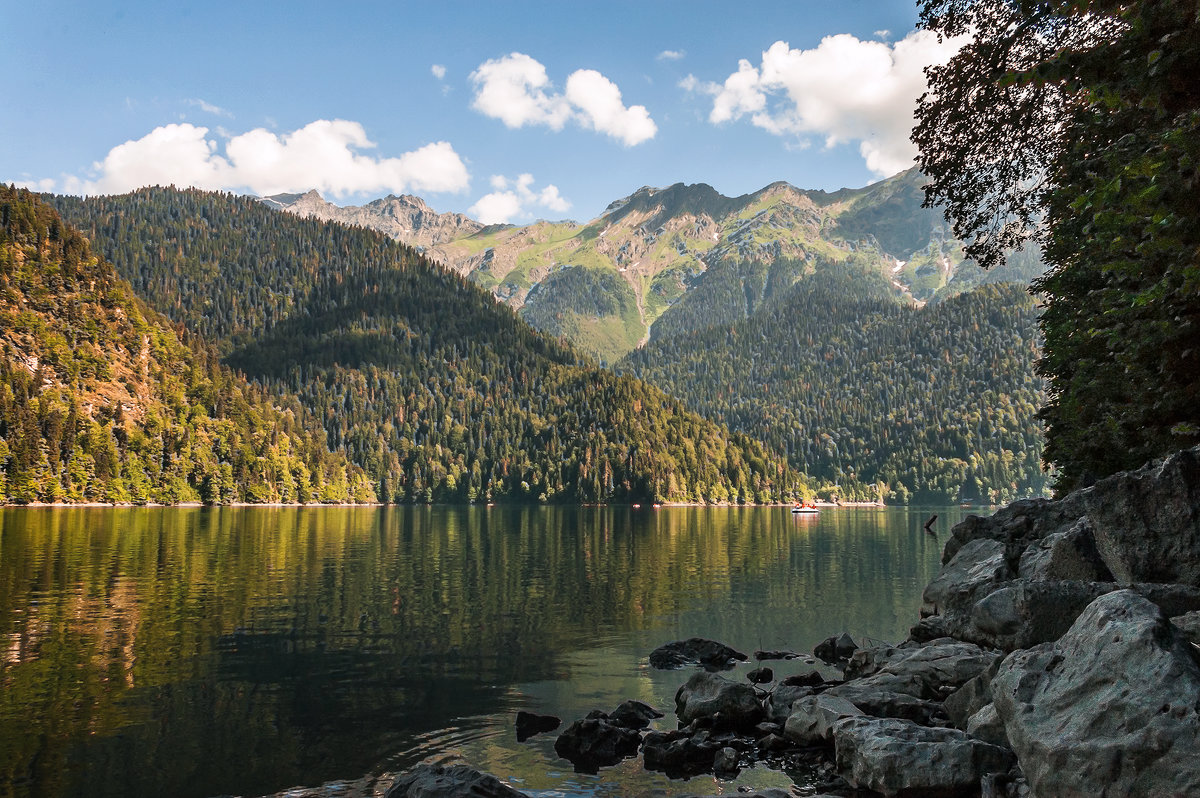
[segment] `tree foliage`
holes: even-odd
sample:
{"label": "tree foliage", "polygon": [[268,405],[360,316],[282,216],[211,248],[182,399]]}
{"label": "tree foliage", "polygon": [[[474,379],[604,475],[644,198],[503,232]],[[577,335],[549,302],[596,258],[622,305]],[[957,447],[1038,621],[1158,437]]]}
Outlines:
{"label": "tree foliage", "polygon": [[294,397],[322,422],[330,446],[370,473],[380,500],[399,502],[775,501],[812,492],[778,454],[685,408],[682,403],[631,377],[618,377],[579,358],[566,344],[538,332],[470,281],[433,264],[417,252],[376,232],[277,213],[253,199],[207,192],[149,189],[122,196],[54,200],[79,223],[150,303],[177,321],[212,336],[216,347],[269,394]]}
{"label": "tree foliage", "polygon": [[1046,458],[1059,466],[1059,489],[1070,489],[1200,441],[1200,206],[1196,170],[1200,155],[1200,16],[1195,3],[1056,0],[1005,2],[998,0],[926,0],[921,11],[924,25],[948,36],[973,31],[975,40],[945,66],[931,69],[931,93],[924,98],[914,136],[922,149],[921,166],[933,180],[926,198],[947,204],[959,235],[973,239],[967,250],[985,266],[1001,261],[1003,248],[1031,238],[1042,243],[1050,270],[1035,286],[1048,297],[1042,323],[1046,350],[1040,366],[1048,381]]}
{"label": "tree foliage", "polygon": [[[1043,436],[1035,414],[1043,394],[1033,368],[1037,347],[1036,308],[1020,285],[988,285],[922,309],[900,304],[884,278],[871,265],[851,263],[825,265],[786,290],[767,291],[755,311],[743,320],[654,341],[618,366],[686,400],[692,408],[785,453],[792,465],[845,498],[910,503],[1001,501],[1042,493],[1047,479],[1039,464]],[[776,263],[770,274],[797,274],[800,264]],[[745,304],[745,298],[728,291],[731,302]],[[750,279],[762,274],[741,266]]]}
{"label": "tree foliage", "polygon": [[179,336],[167,320],[146,308],[106,262],[93,255],[85,238],[27,190],[0,187],[0,501],[26,502],[243,502],[374,501],[373,490],[362,471],[328,450],[316,421],[293,400],[265,393],[221,365],[215,352],[192,336]]}

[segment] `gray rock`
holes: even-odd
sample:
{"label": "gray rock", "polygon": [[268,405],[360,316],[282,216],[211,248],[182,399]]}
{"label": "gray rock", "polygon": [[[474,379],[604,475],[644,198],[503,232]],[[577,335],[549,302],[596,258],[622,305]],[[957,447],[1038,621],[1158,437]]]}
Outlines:
{"label": "gray rock", "polygon": [[989,703],[969,718],[966,724],[966,734],[989,743],[1006,748],[1010,748],[1004,724],[999,716],[994,704]]}
{"label": "gray rock", "polygon": [[791,709],[795,701],[813,694],[815,690],[809,686],[798,686],[779,684],[769,694],[764,704],[764,709],[768,720],[782,724],[791,713]]}
{"label": "gray rock", "polygon": [[969,615],[970,623],[963,631],[964,636],[1005,651],[1010,651],[1056,640],[1069,629],[1075,620],[1094,599],[1116,588],[1113,583],[1016,580],[984,597],[972,607]]}
{"label": "gray rock", "polygon": [[754,688],[747,684],[733,681],[708,672],[697,672],[677,692],[675,698],[677,715],[682,723],[689,724],[701,718],[710,720],[716,728],[751,728],[765,717]]}
{"label": "gray rock", "polygon": [[714,773],[725,774],[736,774],[739,770],[739,755],[737,750],[731,747],[724,747],[719,750],[714,757],[713,762],[713,769]]}
{"label": "gray rock", "polygon": [[1068,795],[1200,795],[1200,718],[1195,701],[1200,692],[1200,669],[1185,642],[1154,604],[1130,590],[1121,590],[1097,598],[1058,641],[1011,654],[1001,664],[991,684],[995,705],[1034,794],[1047,796]]}
{"label": "gray rock", "polygon": [[721,670],[732,668],[737,661],[744,661],[748,659],[745,654],[718,642],[701,638],[691,638],[686,640],[667,643],[655,649],[649,656],[650,666],[660,669],[674,669],[697,664],[710,668]]}
{"label": "gray rock", "polygon": [[859,716],[864,714],[856,705],[843,698],[826,694],[803,698],[795,702],[785,724],[784,737],[801,745],[816,745],[832,740],[832,728],[837,721],[844,717]]}
{"label": "gray rock", "polygon": [[1113,475],[1080,492],[1080,500],[1093,528],[1099,554],[1118,582],[1125,585],[1136,582],[1181,583],[1200,588],[1200,450],[1199,446],[1175,454],[1134,471]]}
{"label": "gray rock", "polygon": [[665,772],[670,776],[691,776],[711,769],[717,753],[721,748],[725,747],[723,743],[713,739],[706,731],[692,732],[688,730],[654,731],[646,735],[642,745],[643,762],[646,769]]}
{"label": "gray rock", "polygon": [[968,719],[985,706],[992,704],[991,682],[1002,660],[998,659],[985,671],[969,681],[945,699],[942,706],[956,729],[965,730]]}
{"label": "gray rock", "polygon": [[922,687],[912,695],[929,699],[936,698],[974,678],[991,666],[1000,655],[983,649],[978,645],[945,638],[932,641],[923,645],[905,644],[898,647],[880,647],[856,652],[846,669],[847,680],[881,674],[917,680]]}
{"label": "gray rock", "polygon": [[878,718],[897,718],[925,725],[932,723],[938,715],[945,714],[940,703],[915,697],[909,692],[904,692],[883,688],[878,683],[868,684],[868,680],[859,680],[854,682],[849,682],[826,691],[822,695],[844,698],[862,710],[864,714]]}
{"label": "gray rock", "polygon": [[818,659],[830,664],[848,661],[857,649],[857,645],[847,632],[843,632],[838,635],[827,638],[816,645],[813,652]]}
{"label": "gray rock", "polygon": [[1065,530],[1052,533],[1041,539],[1030,544],[1021,555],[1018,571],[1020,577],[1035,580],[1066,580],[1088,582],[1109,582],[1113,580],[1113,576],[1099,555],[1090,522],[1087,518],[1081,518]]}
{"label": "gray rock", "polygon": [[636,700],[630,699],[623,702],[607,717],[611,723],[630,729],[639,730],[646,728],[652,720],[664,717],[664,713],[660,712],[648,704]]}
{"label": "gray rock", "polygon": [[977,539],[966,543],[923,591],[924,614],[949,615],[954,612],[967,613],[975,602],[1015,576],[1005,557],[1005,544],[999,541],[987,539]]}
{"label": "gray rock", "polygon": [[774,674],[772,668],[763,666],[750,671],[746,674],[747,680],[753,684],[763,684],[768,683],[774,680]]}
{"label": "gray rock", "polygon": [[1196,611],[1174,616],[1170,618],[1171,622],[1182,636],[1194,645],[1200,644],[1200,611]]}
{"label": "gray rock", "polygon": [[838,771],[853,787],[873,790],[886,794],[940,795],[977,791],[984,774],[1008,772],[1014,761],[1011,751],[970,737],[957,729],[927,728],[904,720],[852,717],[837,722],[833,731]]}
{"label": "gray rock", "polygon": [[493,776],[473,769],[465,765],[442,766],[422,764],[400,776],[386,794],[384,798],[460,798],[465,795],[476,796],[480,798],[529,798],[526,794],[509,787]]}
{"label": "gray rock", "polygon": [[964,546],[976,540],[990,540],[1001,543],[1005,548],[1005,558],[1011,568],[1016,569],[1023,551],[1032,543],[1062,529],[1081,518],[1081,512],[1075,505],[1065,506],[1063,502],[1044,499],[1031,499],[1013,502],[989,517],[969,516],[953,528],[944,548],[942,560],[943,564],[949,564]]}
{"label": "gray rock", "polygon": [[554,747],[557,754],[572,763],[578,771],[594,773],[601,767],[610,766],[628,757],[636,756],[642,736],[636,731],[616,725],[605,719],[586,718],[572,723],[556,739]]}

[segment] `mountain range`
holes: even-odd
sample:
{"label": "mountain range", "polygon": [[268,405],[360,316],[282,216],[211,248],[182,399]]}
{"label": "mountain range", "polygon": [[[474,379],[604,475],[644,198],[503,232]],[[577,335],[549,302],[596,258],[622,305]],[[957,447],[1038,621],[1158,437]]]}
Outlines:
{"label": "mountain range", "polygon": [[[484,227],[466,217],[436,213],[415,197],[393,197],[335,212],[354,216],[338,222],[318,218],[331,207],[314,192],[260,199],[193,190],[155,189],[88,198],[19,195],[8,217],[4,311],[24,337],[8,338],[4,370],[16,393],[0,395],[0,491],[24,500],[100,496],[133,500],[289,500],[427,502],[775,501],[814,496],[911,502],[993,501],[1042,493],[1036,306],[1021,285],[978,285],[1036,273],[1041,264],[1031,255],[986,274],[963,260],[935,210],[921,208],[919,178],[911,172],[858,191],[804,192],[780,182],[746,197],[726,198],[704,185],[641,190],[611,205],[596,222]],[[116,306],[61,276],[83,261],[123,298]],[[119,365],[82,381],[56,366],[80,357]],[[149,340],[181,342],[146,352],[119,320],[136,318],[133,330],[161,327]],[[236,442],[216,446],[216,461],[194,452],[215,440]],[[387,216],[391,231],[367,229],[370,218]],[[56,237],[75,242],[61,252],[45,246]],[[204,418],[221,420],[219,436]]]}
{"label": "mountain range", "polygon": [[610,204],[600,216],[586,223],[539,221],[525,226],[479,224],[460,214],[437,214],[420,197],[391,196],[360,206],[338,207],[316,193],[275,195],[262,200],[271,207],[304,216],[365,226],[420,249],[426,256],[466,276],[515,309],[537,328],[566,339],[580,350],[610,364],[676,324],[664,320],[675,305],[705,283],[705,275],[717,264],[736,262],[771,264],[781,260],[804,263],[809,270],[854,257],[886,278],[897,298],[915,305],[938,300],[985,282],[1028,281],[1043,271],[1036,252],[1014,254],[1007,266],[987,273],[964,259],[960,243],[952,238],[940,210],[923,207],[922,175],[914,169],[863,188],[834,191],[802,190],[781,181],[747,195],[730,199],[706,184],[645,187]]}

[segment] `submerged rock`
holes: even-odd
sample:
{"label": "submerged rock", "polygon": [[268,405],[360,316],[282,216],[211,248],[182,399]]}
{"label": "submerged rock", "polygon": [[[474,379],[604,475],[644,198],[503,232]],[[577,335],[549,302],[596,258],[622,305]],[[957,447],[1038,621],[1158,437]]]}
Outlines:
{"label": "submerged rock", "polygon": [[747,655],[718,642],[701,638],[691,638],[687,640],[671,642],[656,648],[649,656],[650,666],[659,669],[675,669],[691,665],[701,665],[707,668],[725,670],[733,667],[736,662],[748,660]]}
{"label": "submerged rock", "polygon": [[1196,705],[1200,689],[1200,669],[1188,644],[1153,603],[1130,590],[1120,590],[1095,599],[1060,640],[1013,653],[1002,662],[991,685],[995,706],[1026,776],[1037,795],[1200,795],[1200,714]]}
{"label": "submerged rock", "polygon": [[443,766],[422,764],[400,776],[386,794],[384,798],[461,798],[468,795],[477,798],[529,798],[526,794],[509,787],[495,777],[464,765]]}

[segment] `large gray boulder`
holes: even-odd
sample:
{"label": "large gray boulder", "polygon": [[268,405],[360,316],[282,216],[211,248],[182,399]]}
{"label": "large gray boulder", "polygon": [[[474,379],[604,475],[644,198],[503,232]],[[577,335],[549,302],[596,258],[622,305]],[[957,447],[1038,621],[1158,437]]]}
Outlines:
{"label": "large gray boulder", "polygon": [[994,590],[996,586],[1012,579],[1015,575],[1006,558],[1006,548],[1004,542],[988,539],[977,539],[965,544],[926,587],[923,593],[923,601],[927,609],[936,612],[968,608],[979,598]]}
{"label": "large gray boulder", "polygon": [[764,712],[755,689],[747,684],[730,680],[713,673],[701,671],[693,675],[677,692],[675,698],[677,716],[682,723],[689,724],[699,719],[710,720],[716,728],[750,728],[763,719]]}
{"label": "large gray boulder", "polygon": [[897,647],[887,646],[857,651],[846,669],[846,679],[853,679],[882,674],[913,679],[921,685],[919,697],[932,698],[959,687],[989,668],[999,656],[996,652],[986,650],[975,644],[946,638],[929,642],[923,645],[905,644]]}
{"label": "large gray boulder", "polygon": [[911,722],[893,719],[850,717],[837,722],[833,731],[838,771],[853,787],[874,790],[889,796],[904,794],[927,796],[978,792],[981,780],[989,773],[1007,773],[1014,761],[1011,751],[970,737],[955,729],[923,727]]}
{"label": "large gray boulder", "polygon": [[1118,582],[1125,584],[1138,582],[1179,583],[1200,587],[1200,446],[1179,452],[1134,471],[1113,475],[1080,493],[1084,510],[1092,526],[1099,554]]}
{"label": "large gray boulder", "polygon": [[1200,715],[1196,706],[1200,690],[1200,672],[1189,646],[1154,603],[1130,590],[1118,590],[1094,600],[1059,641],[1012,653],[1001,664],[990,685],[995,706],[1030,785],[1038,796],[1200,795]]}
{"label": "large gray boulder", "polygon": [[447,766],[422,764],[401,775],[387,792],[384,798],[460,798],[465,795],[480,798],[528,798],[527,794],[518,791],[504,784],[495,777],[464,765]]}
{"label": "large gray boulder", "polygon": [[833,725],[843,717],[860,716],[864,714],[857,706],[845,699],[835,696],[825,694],[803,698],[795,702],[785,724],[784,737],[802,745],[816,745],[831,741]]}
{"label": "large gray boulder", "polygon": [[[966,547],[988,539],[1003,546],[1003,558],[1009,568],[1030,579],[1065,579],[1076,581],[1115,581],[1123,585],[1138,583],[1180,583],[1200,588],[1200,446],[1161,459],[1134,471],[1118,473],[1056,501],[1040,499],[1015,502],[987,518],[969,517],[954,527],[943,551],[943,563],[949,566]],[[977,555],[970,558],[981,563],[985,560]]]}
{"label": "large gray boulder", "polygon": [[1062,531],[1054,532],[1029,544],[1021,554],[1018,567],[1018,576],[1032,580],[1065,580],[1085,582],[1113,582],[1113,576],[1099,554],[1090,521],[1085,516]]}

